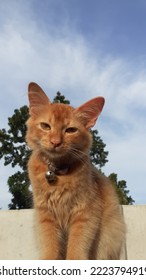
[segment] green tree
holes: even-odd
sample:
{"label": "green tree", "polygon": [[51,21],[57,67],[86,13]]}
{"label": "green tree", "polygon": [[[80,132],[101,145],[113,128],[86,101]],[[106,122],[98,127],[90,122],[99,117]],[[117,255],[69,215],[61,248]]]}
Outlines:
{"label": "green tree", "polygon": [[[20,110],[16,109],[12,117],[8,118],[8,124],[9,128],[8,130],[4,129],[0,129],[0,158],[4,158],[4,165],[9,165],[10,163],[12,167],[18,167],[21,169],[8,178],[8,183],[9,191],[12,195],[11,203],[8,205],[9,209],[23,209],[32,207],[32,194],[30,190],[30,182],[28,177],[27,168],[27,163],[31,152],[27,146],[25,141],[26,127],[26,122],[28,118],[29,114],[28,107],[24,106],[19,109]],[[92,130],[91,132],[93,136],[93,145],[90,154],[92,162],[100,169],[104,166],[107,161],[108,152],[104,150],[106,146],[103,142],[99,135],[97,130]],[[58,92],[54,98],[53,103],[61,103],[70,104],[60,92]],[[124,185],[118,185],[118,191],[120,194],[120,187],[125,196],[127,194]],[[129,200],[129,204],[132,202]],[[115,181],[114,184],[116,186]]]}
{"label": "green tree", "polygon": [[92,163],[96,165],[99,169],[103,167],[108,161],[107,159],[108,153],[109,152],[105,151],[106,144],[104,144],[103,140],[101,138],[98,134],[98,130],[91,130],[92,135],[93,139],[93,142],[92,147],[90,153],[90,155]]}
{"label": "green tree", "polygon": [[30,190],[29,191],[30,183],[30,182],[28,178],[28,173],[25,171],[18,171],[13,175],[8,178],[8,181],[9,191],[12,195],[13,196],[11,202],[8,206],[9,209],[25,209],[32,208],[32,194]]}
{"label": "green tree", "polygon": [[53,100],[53,103],[59,103],[70,104],[70,101],[64,98],[66,97],[63,95],[58,91],[56,94],[56,95]]}
{"label": "green tree", "polygon": [[0,158],[4,157],[4,165],[11,164],[12,168],[20,166],[19,167],[22,171],[18,171],[13,175],[8,178],[9,191],[12,195],[12,199],[10,204],[8,205],[9,209],[17,209],[32,208],[32,197],[30,189],[29,191],[30,184],[27,171],[27,163],[30,153],[30,151],[27,146],[25,141],[26,127],[25,123],[28,118],[28,106],[24,106],[19,109],[20,110],[16,109],[12,117],[8,118],[8,124],[9,128],[7,131],[4,129],[0,130]]}
{"label": "green tree", "polygon": [[112,172],[109,176],[109,178],[113,185],[114,186],[119,198],[120,204],[125,205],[132,205],[135,201],[131,198],[133,197],[129,196],[129,190],[127,190],[127,184],[125,180],[118,181],[118,177],[117,174],[113,173]]}

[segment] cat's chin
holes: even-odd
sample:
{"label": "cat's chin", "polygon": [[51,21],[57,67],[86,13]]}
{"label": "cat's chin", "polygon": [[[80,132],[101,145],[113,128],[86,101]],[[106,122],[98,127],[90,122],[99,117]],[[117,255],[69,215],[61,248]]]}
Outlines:
{"label": "cat's chin", "polygon": [[43,156],[45,157],[45,161],[54,163],[56,165],[67,165],[69,166],[76,163],[77,165],[77,159],[73,157],[68,153],[59,153],[46,150],[47,151],[43,151]]}
{"label": "cat's chin", "polygon": [[55,151],[45,150],[44,152],[45,156],[49,159],[47,160],[54,161],[60,161],[66,159],[64,158],[68,158],[67,154],[66,154],[59,152]]}

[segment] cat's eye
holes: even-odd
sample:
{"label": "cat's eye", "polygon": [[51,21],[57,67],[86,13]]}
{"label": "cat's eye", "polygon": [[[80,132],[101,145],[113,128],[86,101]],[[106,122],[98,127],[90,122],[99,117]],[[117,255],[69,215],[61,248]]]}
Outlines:
{"label": "cat's eye", "polygon": [[69,127],[64,131],[67,133],[71,133],[69,134],[77,132],[79,130],[75,127]]}
{"label": "cat's eye", "polygon": [[51,127],[48,123],[42,122],[41,121],[40,126],[43,130],[50,130],[51,128]]}

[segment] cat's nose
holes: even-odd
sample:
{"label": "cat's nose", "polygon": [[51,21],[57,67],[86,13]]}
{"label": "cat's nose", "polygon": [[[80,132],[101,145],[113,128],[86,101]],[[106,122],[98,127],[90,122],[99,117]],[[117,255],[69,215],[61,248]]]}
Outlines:
{"label": "cat's nose", "polygon": [[52,138],[51,140],[51,144],[55,147],[59,147],[60,146],[62,142],[61,143],[61,139],[57,138]]}

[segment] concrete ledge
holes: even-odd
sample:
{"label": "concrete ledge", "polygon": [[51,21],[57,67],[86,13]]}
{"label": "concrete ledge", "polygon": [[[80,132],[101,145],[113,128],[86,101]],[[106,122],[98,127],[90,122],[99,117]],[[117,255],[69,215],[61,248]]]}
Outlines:
{"label": "concrete ledge", "polygon": [[[29,260],[39,259],[39,246],[36,234],[35,225],[35,210],[12,210],[10,211],[0,211],[0,259],[7,260],[18,260],[31,259]],[[129,259],[146,260],[146,205],[135,205],[133,206],[123,206],[123,212],[125,220],[127,227],[127,235],[125,247],[123,250],[122,259]]]}
{"label": "concrete ledge", "polygon": [[32,260],[35,259],[39,259],[39,250],[36,233],[35,228],[35,214],[34,210],[12,210],[8,211],[0,211],[0,259],[9,260],[23,260],[28,259]]}
{"label": "concrete ledge", "polygon": [[123,206],[123,212],[125,219],[125,220],[127,227],[126,250],[126,259],[133,260],[146,260],[146,205],[131,205],[133,206],[127,205],[129,206]]}

